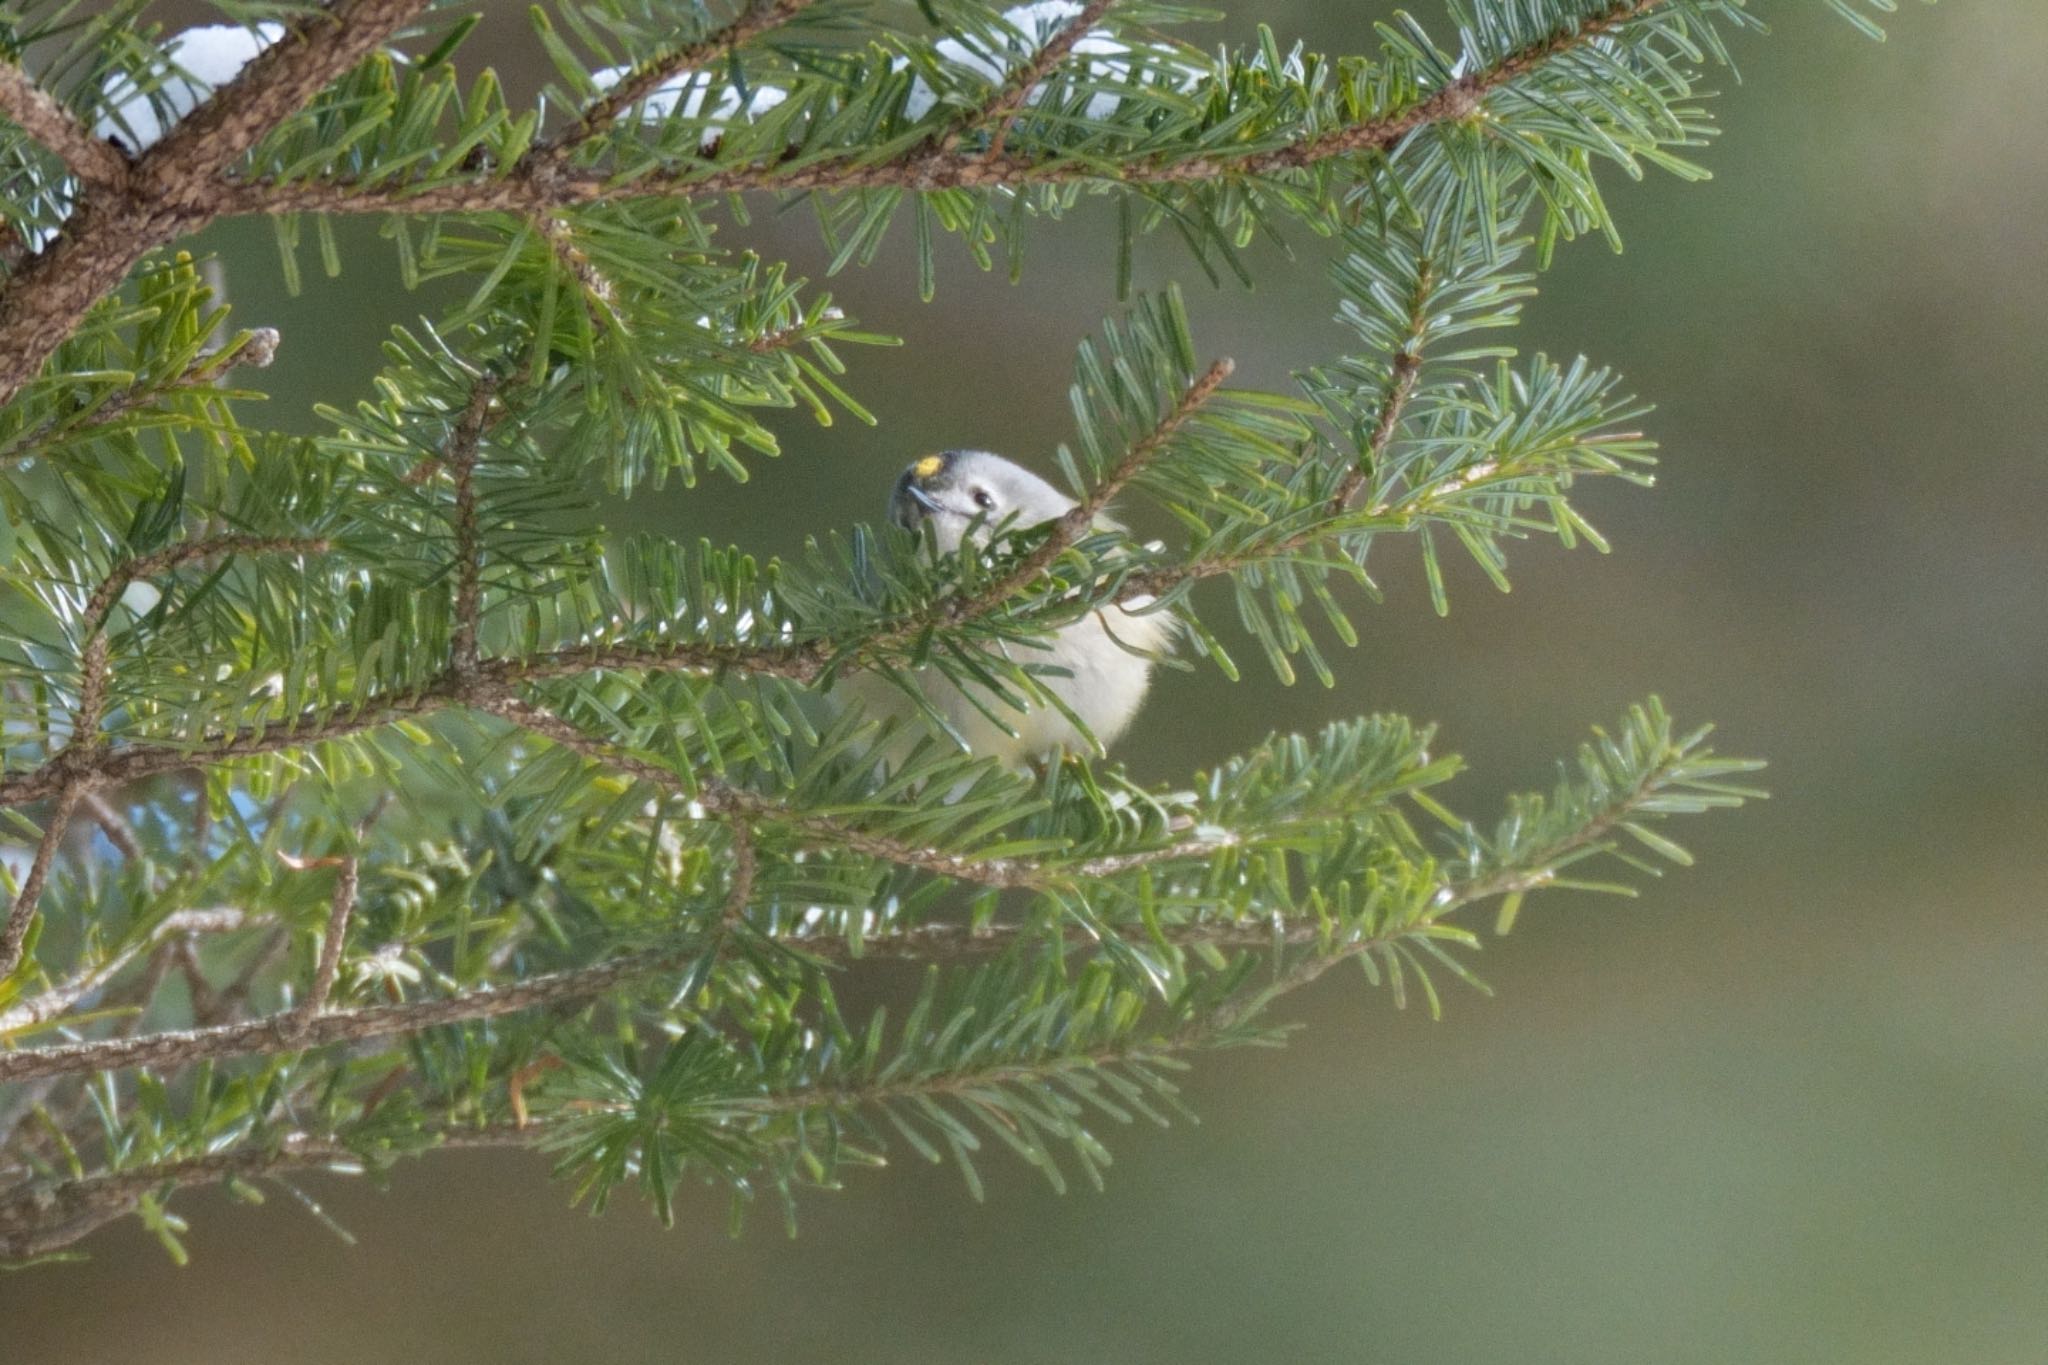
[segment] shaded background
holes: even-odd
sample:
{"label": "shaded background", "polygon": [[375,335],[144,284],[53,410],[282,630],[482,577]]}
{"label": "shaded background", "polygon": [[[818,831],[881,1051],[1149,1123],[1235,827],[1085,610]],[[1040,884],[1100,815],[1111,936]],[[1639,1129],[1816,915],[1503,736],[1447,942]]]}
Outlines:
{"label": "shaded background", "polygon": [[[1054,1197],[1033,1173],[991,1161],[988,1204],[915,1159],[808,1202],[794,1243],[769,1209],[729,1240],[721,1195],[700,1194],[665,1234],[629,1200],[601,1221],[570,1210],[539,1157],[459,1157],[401,1166],[389,1191],[311,1176],[304,1183],[361,1242],[348,1246],[281,1196],[257,1211],[187,1196],[194,1265],[177,1271],[132,1221],[93,1238],[91,1264],[0,1277],[0,1358],[13,1362],[471,1361],[1224,1362],[2025,1362],[2048,1360],[2048,845],[2043,368],[2048,359],[2048,147],[2035,90],[2048,66],[2048,10],[2030,0],[1962,0],[1897,16],[1889,45],[1867,44],[1811,3],[1774,2],[1775,37],[1740,42],[1710,186],[1614,183],[1627,253],[1582,242],[1549,273],[1519,343],[1615,364],[1652,400],[1667,459],[1658,490],[1586,489],[1614,555],[1524,549],[1511,598],[1459,574],[1448,620],[1432,616],[1411,544],[1384,545],[1385,606],[1367,609],[1335,689],[1168,673],[1119,756],[1163,780],[1285,728],[1382,708],[1435,720],[1474,769],[1453,791],[1475,813],[1508,789],[1541,784],[1586,727],[1655,689],[1682,719],[1716,719],[1724,749],[1771,758],[1772,803],[1676,829],[1702,860],[1634,902],[1539,896],[1480,963],[1498,996],[1454,995],[1440,1024],[1339,974],[1288,1007],[1310,1026],[1289,1051],[1205,1058],[1186,1088],[1202,1125],[1107,1134],[1118,1157],[1107,1192]],[[787,455],[751,481],[612,509],[613,520],[788,552],[806,531],[875,516],[892,472],[917,451],[984,444],[1050,468],[1075,341],[1114,306],[1111,239],[1088,217],[1039,229],[1022,289],[943,252],[938,301],[918,305],[905,234],[881,266],[830,284],[851,313],[909,346],[848,354],[880,429],[782,422]],[[217,229],[240,319],[284,329],[274,388],[281,423],[371,371],[382,328],[424,305],[377,292],[389,259],[366,233],[343,278],[285,297],[264,224]],[[1258,292],[1213,291],[1174,248],[1149,253],[1140,283],[1185,282],[1204,352],[1236,356],[1242,384],[1271,387],[1342,348],[1321,243],[1297,233],[1295,264],[1264,252]],[[1219,33],[1243,39],[1257,19],[1324,49],[1369,50],[1381,3],[1250,5]],[[821,275],[815,232],[801,211],[732,234]],[[491,59],[530,63],[518,6],[504,5]]]}

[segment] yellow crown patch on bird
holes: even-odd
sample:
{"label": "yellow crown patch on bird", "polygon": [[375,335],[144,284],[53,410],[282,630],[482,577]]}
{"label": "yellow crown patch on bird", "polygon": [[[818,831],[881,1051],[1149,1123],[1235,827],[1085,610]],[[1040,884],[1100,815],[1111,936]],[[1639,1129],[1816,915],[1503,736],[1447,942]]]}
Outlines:
{"label": "yellow crown patch on bird", "polygon": [[943,456],[935,454],[925,457],[917,462],[913,467],[913,472],[916,477],[922,479],[928,479],[939,473],[944,467],[946,462]]}

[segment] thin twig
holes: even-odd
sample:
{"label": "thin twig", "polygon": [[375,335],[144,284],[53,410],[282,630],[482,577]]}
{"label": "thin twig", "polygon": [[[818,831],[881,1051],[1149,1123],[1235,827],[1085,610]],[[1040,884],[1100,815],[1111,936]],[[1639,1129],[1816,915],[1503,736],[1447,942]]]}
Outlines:
{"label": "thin twig", "polygon": [[196,1026],[208,1026],[230,1021],[241,1012],[258,979],[286,955],[292,936],[282,925],[275,927],[227,985],[214,992],[204,1004],[194,1003],[193,1021]]}
{"label": "thin twig", "polygon": [[332,547],[327,539],[316,537],[269,537],[238,534],[227,534],[183,542],[119,563],[97,587],[88,600],[84,616],[88,629],[97,631],[120,596],[131,583],[158,577],[191,563],[226,555],[268,555],[313,556],[327,553]]}
{"label": "thin twig", "polygon": [[0,450],[0,469],[39,456],[48,441],[61,430],[66,437],[105,427],[151,400],[178,393],[215,386],[228,371],[239,368],[264,368],[274,362],[281,336],[273,327],[250,330],[241,346],[202,352],[181,374],[157,383],[137,384],[104,397],[90,412],[76,419],[66,416],[54,417],[8,441]]}
{"label": "thin twig", "polygon": [[301,1020],[309,1021],[324,1013],[337,978],[349,924],[354,910],[359,884],[359,859],[352,854],[341,860],[330,902],[330,914],[324,931],[313,982],[305,999],[296,1009]]}
{"label": "thin twig", "polygon": [[1432,263],[1425,258],[1419,263],[1415,287],[1409,297],[1405,332],[1391,362],[1388,384],[1360,459],[1344,477],[1330,501],[1330,515],[1339,517],[1349,510],[1354,498],[1378,469],[1398,429],[1404,411],[1418,380],[1421,367],[1421,347],[1427,332],[1436,278]]}
{"label": "thin twig", "polygon": [[971,134],[985,128],[993,128],[986,156],[1000,159],[1013,121],[1046,76],[1066,58],[1076,43],[1086,36],[1113,5],[1116,0],[1089,0],[1080,13],[1053,35],[1027,62],[1008,74],[988,103],[968,118],[956,124],[939,140],[933,159],[951,157]]}
{"label": "thin twig", "polygon": [[755,838],[750,822],[736,817],[728,822],[731,838],[731,860],[729,889],[720,917],[722,927],[729,931],[744,923],[747,910],[751,902],[758,869],[758,859]]}
{"label": "thin twig", "polygon": [[583,110],[573,126],[551,142],[545,143],[527,169],[542,179],[548,173],[535,167],[560,168],[571,154],[609,129],[623,113],[679,76],[706,67],[729,56],[739,46],[794,19],[817,0],[774,0],[770,3],[751,4],[721,30],[701,40],[674,49],[636,67]]}
{"label": "thin twig", "polygon": [[459,417],[440,456],[454,480],[453,524],[456,561],[453,605],[452,668],[456,678],[465,682],[475,677],[479,658],[478,638],[481,609],[481,561],[475,474],[487,418],[496,390],[495,382],[481,377],[474,385],[467,404]]}
{"label": "thin twig", "polygon": [[80,801],[88,813],[122,857],[130,862],[140,862],[145,855],[131,824],[106,798],[96,791],[87,790],[81,793]]}
{"label": "thin twig", "polygon": [[[586,296],[609,312],[617,295],[614,285],[577,243],[573,233],[559,212],[549,211],[530,214],[530,221],[534,230],[549,247],[556,260],[570,273]],[[592,314],[601,325],[606,314]]]}
{"label": "thin twig", "polygon": [[0,981],[10,977],[21,962],[38,903],[47,883],[52,864],[81,790],[77,785],[63,789],[46,823],[29,871],[0,931]]}
{"label": "thin twig", "polygon": [[236,908],[180,910],[165,917],[146,935],[115,954],[34,997],[0,1012],[0,1036],[55,1018],[91,1000],[121,972],[145,952],[153,951],[172,938],[182,935],[228,933],[262,921]]}

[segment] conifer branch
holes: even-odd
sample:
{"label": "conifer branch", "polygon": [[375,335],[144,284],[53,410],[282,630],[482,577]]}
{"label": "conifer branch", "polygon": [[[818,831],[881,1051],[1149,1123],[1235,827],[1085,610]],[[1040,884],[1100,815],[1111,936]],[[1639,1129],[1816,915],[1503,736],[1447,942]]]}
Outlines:
{"label": "conifer branch", "polygon": [[1240,842],[1235,834],[1225,834],[1058,867],[1019,857],[976,857],[913,844],[865,830],[836,817],[801,812],[716,779],[687,780],[670,769],[596,740],[556,714],[521,699],[506,697],[488,704],[486,710],[600,764],[695,803],[709,815],[740,821],[777,824],[823,848],[839,848],[960,882],[998,889],[1048,889],[1073,885],[1154,864],[1210,855]]}
{"label": "conifer branch", "polygon": [[479,663],[478,640],[481,609],[481,568],[475,475],[488,414],[495,397],[496,384],[481,377],[472,387],[469,400],[457,420],[441,457],[454,482],[453,519],[455,566],[453,603],[452,672],[457,680],[473,680]]}
{"label": "conifer branch", "polygon": [[[696,954],[694,945],[629,953],[593,965],[543,974],[504,985],[482,985],[439,999],[336,1010],[302,1022],[287,1014],[241,1023],[0,1053],[0,1083],[135,1067],[166,1068],[206,1059],[291,1051],[423,1030],[587,999],[617,987],[677,970]],[[1428,929],[1455,910],[1494,897],[1534,889],[1553,879],[1558,865],[1599,847],[1606,835],[1657,794],[1678,768],[1684,755],[1673,752],[1647,768],[1638,782],[1573,833],[1466,881],[1446,881],[1433,897],[1427,915],[1384,936],[1359,936],[1331,948],[1336,955],[1354,955]],[[865,938],[858,949],[862,956],[910,955],[922,959],[952,951],[997,952],[1037,927],[999,925],[976,931],[959,926],[927,925]],[[1159,927],[1167,943],[1182,947],[1250,948],[1322,944],[1330,930],[1318,920],[1290,924],[1224,921]],[[827,961],[852,956],[855,949],[844,939],[798,934],[777,941]],[[1085,946],[1094,941],[1077,927],[1064,931],[1069,942]],[[622,755],[608,759],[635,776],[635,762]],[[1095,875],[1110,875],[1136,865],[1124,861]],[[536,724],[538,715],[528,712],[519,723]],[[1160,856],[1192,856],[1193,848]]]}
{"label": "conifer branch", "polygon": [[0,287],[0,404],[11,400],[102,297],[111,292],[148,252],[213,220],[223,209],[226,171],[273,129],[426,8],[430,0],[335,0],[327,9],[290,24],[282,36],[140,158],[120,183],[88,188],[62,230]]}
{"label": "conifer branch", "polygon": [[180,543],[124,561],[102,580],[89,599],[84,614],[88,629],[98,633],[115,603],[131,583],[162,576],[190,563],[232,555],[281,555],[305,557],[326,554],[332,547],[327,539],[315,537],[286,537],[225,534]]}
{"label": "conifer branch", "polygon": [[[1360,938],[1305,957],[1263,990],[1221,1002],[1167,1035],[1141,1035],[1079,1052],[1054,1052],[1042,1058],[851,1085],[813,1085],[765,1095],[723,1097],[706,1106],[736,1121],[824,1110],[850,1112],[908,1100],[963,1096],[992,1087],[1044,1083],[1060,1075],[1152,1060],[1216,1044],[1276,999],[1314,982],[1332,966],[1412,934],[1414,929]],[[69,1245],[104,1223],[128,1213],[144,1195],[233,1177],[250,1178],[310,1167],[359,1166],[365,1157],[343,1138],[294,1133],[276,1141],[125,1171],[104,1171],[63,1180],[34,1182],[0,1194],[0,1255],[21,1258]],[[425,1133],[416,1153],[496,1147],[541,1147],[557,1139],[561,1121],[521,1121],[509,1124],[443,1128]],[[1318,943],[1321,930],[1311,925],[1276,933],[1270,925],[1237,926],[1171,926],[1164,931],[1177,945],[1255,948]],[[910,955],[929,961],[929,947],[943,939],[988,952],[1008,945],[1017,931],[1002,925],[972,933],[950,926],[928,926],[897,937],[924,939]],[[893,943],[885,938],[870,945],[885,956]],[[1085,943],[1078,930],[1068,930],[1069,942]]]}
{"label": "conifer branch", "polygon": [[673,80],[729,57],[737,48],[763,34],[784,25],[815,4],[818,0],[747,0],[740,13],[718,31],[698,41],[680,46],[636,67],[596,99],[579,116],[574,125],[558,137],[536,149],[527,168],[529,174],[543,180],[561,171],[572,154],[609,129],[624,113]]}
{"label": "conifer branch", "polygon": [[247,181],[230,187],[221,203],[222,214],[339,213],[392,212],[410,214],[499,212],[526,214],[621,198],[878,189],[1002,189],[1095,182],[1131,187],[1285,175],[1344,158],[1390,152],[1423,128],[1471,118],[1491,93],[1633,20],[1670,5],[1673,0],[1616,0],[1575,27],[1524,47],[1479,70],[1457,77],[1428,95],[1390,111],[1273,148],[1207,152],[1112,163],[955,149],[940,155],[917,151],[892,161],[829,161],[792,167],[770,162],[705,171],[697,167],[654,170],[624,181],[609,173],[578,170],[540,176],[522,174],[427,185]]}
{"label": "conifer branch", "polygon": [[46,443],[61,432],[68,435],[116,426],[126,415],[155,400],[178,393],[214,387],[232,368],[264,368],[273,363],[281,335],[273,328],[257,328],[246,334],[239,343],[200,353],[184,371],[166,380],[139,383],[106,396],[86,413],[74,418],[55,416],[10,440],[0,451],[0,469],[38,456]]}
{"label": "conifer branch", "polygon": [[46,822],[29,870],[0,930],[0,980],[6,980],[20,966],[38,903],[45,889],[55,857],[81,790],[76,784],[63,787]]}
{"label": "conifer branch", "polygon": [[1234,372],[1234,361],[1220,359],[1193,382],[1166,416],[1143,438],[1131,445],[1119,462],[1084,498],[1052,523],[1052,531],[1019,562],[985,588],[969,597],[947,603],[943,619],[955,624],[983,616],[1036,581],[1063,554],[1093,530],[1097,516],[1153,461],[1163,453],[1174,435]]}
{"label": "conifer branch", "polygon": [[1391,358],[1388,384],[1366,444],[1357,463],[1347,473],[1330,500],[1330,515],[1339,516],[1348,511],[1355,497],[1372,476],[1392,442],[1420,374],[1422,360],[1419,348],[1428,326],[1428,310],[1436,279],[1431,262],[1426,259],[1418,263],[1416,284],[1409,300],[1407,325],[1402,344]]}
{"label": "conifer branch", "polygon": [[102,990],[137,959],[182,935],[227,933],[261,921],[232,907],[176,911],[158,923],[149,933],[114,954],[24,1002],[0,1010],[0,1037],[60,1017]]}
{"label": "conifer branch", "polygon": [[296,1012],[299,1022],[308,1022],[324,1013],[338,976],[343,951],[359,888],[359,859],[352,854],[340,859],[336,881],[331,897],[329,917],[324,931],[312,986]]}
{"label": "conifer branch", "polygon": [[132,167],[127,157],[111,143],[94,135],[77,117],[13,61],[0,61],[0,114],[17,125],[32,138],[58,156],[73,175],[88,185],[119,189],[126,184]]}
{"label": "conifer branch", "polygon": [[1012,124],[1040,83],[1069,55],[1076,44],[1088,35],[1113,6],[1116,0],[1088,0],[1083,9],[1042,45],[1032,57],[1009,74],[993,98],[970,118],[955,125],[940,141],[936,150],[939,156],[952,156],[969,135],[984,128],[992,128],[986,156],[1001,159]]}

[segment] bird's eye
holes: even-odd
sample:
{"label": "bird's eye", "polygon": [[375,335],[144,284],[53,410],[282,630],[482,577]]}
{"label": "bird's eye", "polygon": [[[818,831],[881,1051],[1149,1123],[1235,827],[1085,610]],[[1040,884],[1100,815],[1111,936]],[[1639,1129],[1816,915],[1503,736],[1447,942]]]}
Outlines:
{"label": "bird's eye", "polygon": [[977,488],[972,491],[972,497],[976,505],[983,510],[992,510],[995,506],[995,498],[985,489]]}

